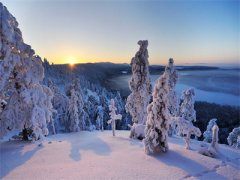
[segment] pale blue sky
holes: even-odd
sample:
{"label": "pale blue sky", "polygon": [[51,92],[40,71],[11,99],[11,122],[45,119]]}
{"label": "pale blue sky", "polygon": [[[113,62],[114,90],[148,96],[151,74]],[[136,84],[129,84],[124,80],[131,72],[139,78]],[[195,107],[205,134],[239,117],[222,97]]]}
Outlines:
{"label": "pale blue sky", "polygon": [[48,58],[49,62],[60,63],[75,63],[90,62],[109,61],[118,63],[123,62],[128,64],[138,48],[137,41],[140,39],[149,39],[149,60],[151,64],[166,64],[168,57],[174,57],[176,64],[191,63],[237,63],[240,58],[240,22],[239,1],[115,1],[51,1],[43,0],[39,1],[21,0],[3,0],[1,1],[16,18],[22,31],[25,42],[31,45],[40,56]]}

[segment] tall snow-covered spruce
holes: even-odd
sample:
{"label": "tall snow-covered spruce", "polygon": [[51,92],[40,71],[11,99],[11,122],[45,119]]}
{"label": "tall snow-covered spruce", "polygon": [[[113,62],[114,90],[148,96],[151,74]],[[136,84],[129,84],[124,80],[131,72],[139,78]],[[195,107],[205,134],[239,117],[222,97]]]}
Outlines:
{"label": "tall snow-covered spruce", "polygon": [[140,45],[140,47],[138,51],[131,61],[132,72],[132,76],[129,82],[129,87],[132,93],[128,96],[125,108],[127,112],[129,112],[131,116],[134,123],[145,124],[147,119],[147,107],[150,101],[151,97],[151,84],[149,72],[148,51],[147,49],[148,45],[148,41],[146,40],[142,40],[138,41],[138,45]]}
{"label": "tall snow-covered spruce", "polygon": [[145,152],[148,154],[153,153],[166,152],[168,149],[168,142],[167,138],[168,134],[168,121],[170,117],[168,109],[168,92],[169,94],[168,78],[165,73],[164,74],[160,76],[155,85],[153,93],[153,102],[148,105],[147,112],[147,119],[145,133],[145,137],[144,142]]}
{"label": "tall snow-covered spruce", "polygon": [[110,103],[109,108],[110,113],[109,114],[111,119],[107,121],[109,122],[106,123],[110,124],[111,122],[112,128],[113,136],[115,136],[116,122],[116,120],[120,120],[122,119],[122,115],[120,114],[116,114],[117,107],[116,109],[115,104],[115,103],[114,99],[111,99]]}
{"label": "tall snow-covered spruce", "polygon": [[175,127],[173,119],[178,116],[179,112],[179,100],[177,96],[177,94],[175,88],[178,78],[178,74],[176,69],[174,65],[174,60],[171,58],[170,57],[168,64],[165,68],[165,73],[168,78],[168,82],[169,90],[168,99],[169,103],[168,104],[168,108],[171,118],[170,122],[169,123],[169,129],[168,133],[170,137],[175,131]]}
{"label": "tall snow-covered spruce", "polygon": [[174,65],[174,60],[171,58],[170,57],[168,64],[165,69],[165,73],[167,77],[168,76],[169,93],[168,96],[169,102],[168,106],[170,114],[170,115],[174,117],[178,115],[179,107],[179,101],[177,97],[177,94],[175,88],[178,78],[178,74],[176,69]]}
{"label": "tall snow-covered spruce", "polygon": [[6,106],[0,115],[0,136],[2,136],[10,130],[17,129],[21,130],[24,128],[28,128],[32,129],[36,139],[42,138],[43,136],[48,134],[47,123],[51,121],[53,111],[51,101],[53,94],[49,88],[41,84],[44,76],[44,70],[41,58],[35,54],[34,50],[28,45],[23,42],[22,33],[18,27],[18,23],[14,17],[9,12],[6,7],[4,7],[0,2],[0,24],[1,28],[0,35],[0,99],[3,98],[7,102]]}

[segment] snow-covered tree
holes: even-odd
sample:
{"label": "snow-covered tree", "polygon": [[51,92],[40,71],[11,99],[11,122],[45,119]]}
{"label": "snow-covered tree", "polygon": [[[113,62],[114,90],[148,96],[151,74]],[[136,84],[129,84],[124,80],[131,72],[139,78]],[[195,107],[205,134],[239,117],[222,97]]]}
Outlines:
{"label": "snow-covered tree", "polygon": [[201,132],[200,129],[194,126],[191,121],[189,121],[181,117],[178,117],[174,118],[174,119],[178,127],[178,133],[182,135],[184,139],[185,143],[185,145],[186,149],[190,149],[190,145],[191,135],[195,135],[195,136],[199,137],[201,136]]}
{"label": "snow-covered tree", "polygon": [[104,124],[103,120],[104,114],[103,108],[100,104],[97,108],[97,117],[96,121],[97,127],[98,130],[102,130],[103,132],[104,128]]}
{"label": "snow-covered tree", "polygon": [[110,122],[112,126],[112,130],[113,136],[115,136],[116,122],[116,120],[120,120],[122,119],[122,115],[120,114],[116,114],[117,107],[116,109],[115,104],[114,98],[113,100],[112,98],[110,102],[109,109],[110,113],[109,114],[111,119],[107,121],[109,122],[106,123],[110,124]]}
{"label": "snow-covered tree", "polygon": [[91,124],[90,122],[89,124],[89,119],[86,119],[87,117],[84,111],[84,104],[83,93],[81,88],[79,79],[74,79],[72,85],[71,83],[66,92],[66,93],[69,97],[69,94],[71,97],[71,92],[73,88],[75,92],[74,93],[77,97],[77,105],[76,105],[78,109],[79,121],[79,129],[82,130],[87,130]]}
{"label": "snow-covered tree", "polygon": [[175,88],[178,78],[178,74],[176,69],[174,65],[174,60],[171,58],[170,57],[168,64],[165,68],[165,73],[168,78],[168,83],[169,89],[168,100],[169,102],[168,107],[171,118],[171,120],[169,123],[169,129],[168,134],[171,136],[175,131],[174,120],[173,122],[172,118],[178,116],[179,110],[179,102]]}
{"label": "snow-covered tree", "polygon": [[53,111],[51,101],[53,94],[49,88],[41,84],[44,76],[44,71],[41,58],[35,54],[34,50],[28,45],[23,42],[22,33],[18,27],[18,23],[14,17],[8,12],[7,8],[0,3],[0,25],[1,23],[0,39],[0,97],[7,96],[7,104],[6,106],[0,115],[0,136],[2,136],[9,131],[8,130],[29,128],[33,130],[34,135],[36,140],[43,137],[43,136],[48,134],[47,123],[51,121]]}
{"label": "snow-covered tree", "polygon": [[128,96],[125,108],[127,112],[129,112],[132,117],[132,120],[134,123],[145,124],[147,117],[147,107],[150,101],[151,97],[151,84],[149,72],[148,51],[147,49],[148,45],[148,41],[146,40],[141,40],[143,41],[138,41],[138,45],[140,45],[139,51],[136,53],[135,57],[132,58],[131,62],[132,72],[132,76],[129,82],[129,87],[132,93]]}
{"label": "snow-covered tree", "polygon": [[65,120],[66,114],[68,108],[69,100],[67,96],[61,92],[57,86],[50,80],[48,80],[48,86],[52,91],[53,93],[53,97],[52,101],[53,107],[56,111],[53,115],[55,126],[56,132],[60,131],[64,132],[66,129],[66,124]]}
{"label": "snow-covered tree", "polygon": [[77,95],[75,89],[71,89],[70,92],[70,97],[69,104],[67,112],[67,118],[68,126],[68,130],[71,132],[76,132],[80,131],[80,127],[79,126],[80,122],[79,117],[79,113],[78,108],[79,100]]}
{"label": "snow-covered tree", "polygon": [[170,115],[175,117],[176,116],[178,115],[179,107],[179,102],[175,88],[178,78],[178,74],[176,69],[174,65],[174,60],[171,58],[170,57],[168,64],[165,68],[165,72],[166,76],[168,76],[169,94],[168,93],[169,105],[169,109]]}
{"label": "snow-covered tree", "polygon": [[191,88],[184,90],[182,96],[182,100],[183,100],[180,107],[180,117],[181,117],[188,121],[193,122],[191,121],[195,122],[196,120],[196,112],[194,108],[195,99],[194,101],[194,99],[195,93],[193,88]]}
{"label": "snow-covered tree", "polygon": [[148,105],[147,114],[148,112],[147,119],[145,133],[144,143],[145,151],[148,154],[152,153],[165,152],[168,150],[168,142],[167,138],[168,134],[168,121],[170,117],[168,109],[168,94],[169,90],[168,85],[168,78],[165,73],[164,74],[160,76],[155,85],[153,93],[153,102]]}
{"label": "snow-covered tree", "polygon": [[236,127],[238,128],[234,128],[230,134],[229,132],[229,135],[227,139],[229,145],[236,148],[240,149],[240,140],[239,142],[240,134],[240,127]]}
{"label": "snow-covered tree", "polygon": [[213,118],[215,119],[211,119],[208,123],[207,130],[203,133],[204,141],[209,142],[209,144],[212,140],[212,129],[215,124],[216,126],[216,123],[217,119]]}

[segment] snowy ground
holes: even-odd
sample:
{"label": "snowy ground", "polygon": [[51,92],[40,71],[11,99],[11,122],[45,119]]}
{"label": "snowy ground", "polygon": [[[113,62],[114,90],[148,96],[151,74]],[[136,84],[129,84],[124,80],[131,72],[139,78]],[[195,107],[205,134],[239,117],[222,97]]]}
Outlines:
{"label": "snowy ground", "polygon": [[135,140],[128,139],[129,131],[116,131],[116,137],[111,137],[111,131],[96,132],[85,132],[65,134],[60,134],[48,137],[41,147],[38,144],[13,141],[1,142],[0,147],[1,158],[0,161],[0,179],[92,179],[145,179],[149,180],[154,179],[181,179],[185,178],[190,179],[240,179],[240,152],[225,145],[220,145],[220,159],[214,159],[198,154],[196,151],[200,144],[198,141],[193,141],[192,146],[193,150],[185,150],[182,139],[178,138],[170,138],[170,151],[167,153],[153,156],[149,156],[144,154],[142,142]]}

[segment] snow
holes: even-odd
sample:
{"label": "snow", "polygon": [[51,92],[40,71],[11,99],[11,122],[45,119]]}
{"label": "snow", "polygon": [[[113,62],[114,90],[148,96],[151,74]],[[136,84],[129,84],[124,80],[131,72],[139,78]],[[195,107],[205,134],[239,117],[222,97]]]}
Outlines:
{"label": "snow", "polygon": [[169,152],[157,155],[149,156],[144,153],[143,148],[143,142],[128,138],[130,131],[118,131],[116,137],[113,137],[111,131],[106,131],[102,132],[96,131],[92,132],[83,131],[75,133],[61,134],[48,136],[41,147],[36,143],[31,143],[16,141],[2,141],[0,145],[1,158],[0,161],[0,178],[5,179],[95,179],[181,179],[185,178],[192,179],[239,179],[240,175],[239,171],[240,167],[240,151],[225,145],[219,145],[219,149],[221,156],[217,159],[210,158],[197,153],[197,150],[202,142],[192,140],[192,150],[185,150],[182,138],[173,137],[169,138]]}

